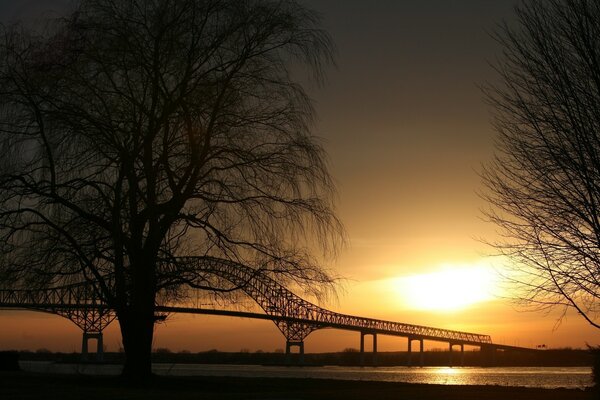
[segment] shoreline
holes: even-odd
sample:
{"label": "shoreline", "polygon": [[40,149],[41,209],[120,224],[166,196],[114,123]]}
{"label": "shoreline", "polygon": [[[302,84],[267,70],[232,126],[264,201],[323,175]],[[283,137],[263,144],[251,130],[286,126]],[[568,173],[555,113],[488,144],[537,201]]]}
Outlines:
{"label": "shoreline", "polygon": [[546,400],[563,399],[578,400],[597,399],[597,393],[590,389],[551,389],[482,385],[449,385],[364,381],[349,381],[329,379],[299,378],[258,378],[187,376],[156,376],[148,383],[139,387],[129,386],[120,377],[102,377],[36,373],[21,371],[0,372],[0,398],[19,400],[48,397],[48,393],[62,400],[80,399],[95,400],[115,398],[126,399],[156,399],[175,398],[179,400],[198,399],[219,400],[242,399],[313,399],[317,400],[380,399],[414,399],[427,400],[431,399],[464,400],[484,399],[489,400]]}
{"label": "shoreline", "polygon": [[[465,351],[464,364],[455,359],[454,366],[475,367],[553,367],[592,366],[594,362],[593,354],[589,350],[581,349],[548,349],[532,353],[510,353],[498,352],[494,363],[481,363],[479,351]],[[195,352],[172,352],[167,349],[160,349],[152,354],[152,363],[205,364],[259,365],[270,365],[283,366],[299,364],[298,354],[294,354],[288,359],[284,353],[270,352],[229,352],[214,350]],[[307,366],[373,366],[372,353],[365,353],[364,364],[358,350],[348,349],[353,351],[314,353],[304,353],[303,364]],[[3,353],[15,353],[18,358],[23,361],[51,361],[67,363],[81,363],[81,354],[76,352],[70,353],[44,351],[8,350]],[[400,367],[409,365],[407,352],[403,351],[377,352],[377,367]],[[449,367],[449,352],[445,351],[428,351],[424,352],[423,366],[436,367]],[[118,364],[124,362],[124,354],[117,352],[103,352],[103,363],[114,363]],[[89,356],[89,363],[95,363],[95,356],[93,352]],[[412,365],[416,366],[418,359],[414,355]]]}

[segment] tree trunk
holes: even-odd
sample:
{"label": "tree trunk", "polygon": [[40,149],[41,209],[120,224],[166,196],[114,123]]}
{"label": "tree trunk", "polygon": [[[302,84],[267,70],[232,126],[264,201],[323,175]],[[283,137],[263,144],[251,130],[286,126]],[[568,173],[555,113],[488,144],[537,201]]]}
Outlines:
{"label": "tree trunk", "polygon": [[155,292],[153,260],[149,260],[145,252],[141,251],[134,257],[130,257],[134,260],[131,264],[131,282],[129,302],[123,301],[121,310],[118,314],[126,360],[122,374],[124,378],[131,382],[143,382],[148,380],[152,377],[151,358],[155,318]]}
{"label": "tree trunk", "polygon": [[151,378],[152,374],[151,367],[151,357],[154,326],[154,320],[153,309],[149,312],[137,312],[131,310],[123,320],[119,320],[126,360],[122,374],[126,379],[133,382],[146,381]]}

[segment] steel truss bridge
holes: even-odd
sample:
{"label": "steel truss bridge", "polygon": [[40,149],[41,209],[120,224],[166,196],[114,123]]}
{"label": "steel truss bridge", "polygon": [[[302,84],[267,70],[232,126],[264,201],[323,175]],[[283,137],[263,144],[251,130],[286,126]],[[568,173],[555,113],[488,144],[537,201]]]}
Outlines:
{"label": "steel truss bridge", "polygon": [[[312,332],[319,329],[330,328],[360,332],[360,350],[363,363],[365,350],[364,341],[365,336],[371,335],[373,340],[373,365],[377,351],[377,334],[404,337],[408,339],[409,366],[412,342],[417,340],[420,345],[420,363],[423,364],[423,341],[427,340],[448,343],[451,357],[453,346],[459,346],[463,357],[465,345],[478,346],[484,352],[493,353],[497,350],[533,350],[519,347],[495,344],[489,335],[465,332],[355,316],[334,312],[318,306],[298,296],[271,278],[267,273],[232,262],[206,257],[191,257],[178,259],[178,264],[186,265],[186,270],[211,275],[241,290],[258,304],[265,314],[259,313],[184,306],[169,304],[157,304],[156,313],[174,313],[207,314],[272,320],[286,338],[286,354],[290,355],[292,347],[299,347],[300,361],[304,352],[304,340]],[[83,330],[82,357],[87,357],[89,339],[97,339],[97,359],[102,360],[102,332],[116,317],[114,310],[102,301],[97,291],[91,283],[83,283],[37,290],[0,289],[0,308],[27,309],[53,313],[69,319]]]}

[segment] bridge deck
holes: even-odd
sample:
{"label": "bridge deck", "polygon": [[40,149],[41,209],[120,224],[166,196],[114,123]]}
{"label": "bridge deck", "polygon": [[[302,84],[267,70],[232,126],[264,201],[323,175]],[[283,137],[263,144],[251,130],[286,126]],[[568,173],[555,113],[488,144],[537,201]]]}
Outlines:
{"label": "bridge deck", "polygon": [[[252,312],[215,309],[186,307],[164,306],[157,306],[155,311],[166,313],[177,313],[211,315],[216,315],[275,321],[285,321],[294,323],[309,324],[314,324],[321,328],[328,328],[380,334],[392,336],[408,337],[434,341],[438,341],[477,346],[490,345],[498,349],[524,351],[538,351],[535,349],[524,348],[515,346],[510,346],[488,342],[484,343],[476,341],[462,340],[450,340],[446,337],[441,337],[424,334],[417,334],[395,330],[388,330],[380,328],[367,328],[355,325],[334,323],[325,321],[316,321],[293,317]],[[20,309],[41,311],[48,312],[59,309],[67,310],[94,309],[106,311],[110,310],[107,306],[100,304],[88,304],[34,303],[24,302],[26,303],[6,302],[6,296],[2,296],[4,291],[0,290],[0,309]],[[377,320],[373,319],[373,321],[391,324],[397,324],[390,321]],[[10,296],[10,300],[15,300],[15,296]],[[360,320],[364,320],[366,318],[356,317]],[[440,328],[429,328],[437,330]]]}
{"label": "bridge deck", "polygon": [[[493,344],[491,341],[482,342],[474,340],[461,339],[449,340],[447,336],[441,337],[432,335],[417,333],[412,330],[387,329],[379,327],[371,328],[353,324],[347,324],[323,321],[308,320],[300,318],[265,314],[259,313],[239,311],[181,307],[159,306],[156,310],[160,312],[179,313],[217,315],[238,317],[256,319],[285,321],[289,322],[314,324],[319,326],[319,328],[328,328],[380,334],[392,336],[409,337],[417,339],[422,339],[434,341],[450,342],[458,344],[463,344],[477,346]],[[399,324],[403,326],[408,324],[397,323],[390,321],[362,318],[364,317],[354,317],[360,320],[370,320],[374,322],[373,326],[377,326],[377,324],[392,326]],[[439,328],[433,328],[424,326],[410,325],[416,327],[434,330],[439,330]],[[454,331],[448,331],[468,335],[469,333]],[[495,347],[502,346],[497,344]]]}

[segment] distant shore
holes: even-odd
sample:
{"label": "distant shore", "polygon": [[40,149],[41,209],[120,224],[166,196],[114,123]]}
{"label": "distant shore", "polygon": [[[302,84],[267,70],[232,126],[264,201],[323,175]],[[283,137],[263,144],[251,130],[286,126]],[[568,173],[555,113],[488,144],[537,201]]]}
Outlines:
{"label": "distant shore", "polygon": [[264,399],[293,400],[304,399],[343,400],[356,399],[401,400],[406,399],[435,400],[556,400],[560,399],[579,400],[597,399],[596,394],[590,390],[564,389],[544,389],[497,386],[455,386],[359,381],[347,381],[311,379],[263,378],[206,377],[157,377],[151,382],[141,387],[131,387],[119,378],[38,374],[21,372],[0,372],[0,398],[15,400],[46,398],[50,396],[64,400],[87,399],[85,400],[130,399],[164,400],[169,399],[185,400],[198,399],[218,400],[249,399]]}
{"label": "distant shore", "polygon": [[[289,360],[282,352],[243,351],[239,352],[225,352],[214,350],[194,353],[190,352],[172,352],[167,349],[157,349],[152,356],[153,362],[158,363],[224,364],[263,365],[284,365],[289,362],[293,364],[298,364],[300,360],[298,354],[293,354]],[[593,356],[589,350],[573,349],[550,349],[536,352],[498,352],[494,359],[493,366],[502,367],[531,366],[550,367],[593,366]],[[303,356],[304,365],[320,366],[324,365],[355,366],[361,365],[361,354],[355,349],[348,349],[341,352],[319,353],[308,353]],[[81,355],[77,353],[54,353],[42,349],[35,352],[22,351],[17,353],[20,360],[61,362],[68,363],[77,363],[81,361]],[[376,362],[377,366],[404,366],[408,364],[408,353],[402,352],[378,352]],[[479,351],[465,351],[463,360],[459,351],[452,355],[453,365],[459,366],[464,362],[464,366],[490,366],[489,363],[483,363]],[[424,366],[448,366],[450,359],[449,351],[426,351],[423,355]],[[124,362],[124,353],[109,352],[104,354],[104,362],[120,364]],[[364,365],[373,365],[372,353],[366,352],[364,356]],[[420,356],[418,352],[413,352],[411,359],[412,365],[420,365]],[[90,354],[90,361],[95,360],[95,354]]]}

